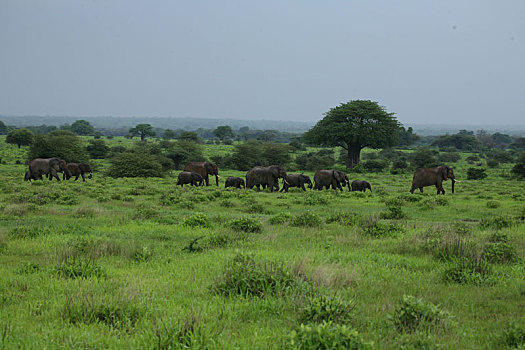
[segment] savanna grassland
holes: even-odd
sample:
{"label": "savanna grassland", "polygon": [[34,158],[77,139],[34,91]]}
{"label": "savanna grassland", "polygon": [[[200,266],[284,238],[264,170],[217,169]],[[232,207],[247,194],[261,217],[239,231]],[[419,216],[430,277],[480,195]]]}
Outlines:
{"label": "savanna grassland", "polygon": [[[525,347],[525,183],[500,176],[507,168],[489,169],[486,180],[466,180],[467,162],[453,164],[458,182],[455,195],[450,193],[450,181],[443,184],[448,194],[436,197],[434,188],[426,188],[425,194],[409,194],[412,173],[349,174],[350,180],[365,179],[372,183],[373,193],[289,189],[289,194],[223,189],[226,176],[244,176],[245,172],[221,170],[221,187],[176,187],[176,173],[164,178],[116,179],[104,176],[107,161],[94,161],[94,176],[86,182],[22,181],[26,166],[15,162],[26,158],[26,149],[6,144],[1,138],[0,147],[0,348],[44,349],[49,348],[157,348],[244,349],[319,348],[339,343],[342,348],[435,348],[466,349]],[[224,146],[207,146],[207,156],[227,151]],[[126,145],[131,140],[112,140]]]}

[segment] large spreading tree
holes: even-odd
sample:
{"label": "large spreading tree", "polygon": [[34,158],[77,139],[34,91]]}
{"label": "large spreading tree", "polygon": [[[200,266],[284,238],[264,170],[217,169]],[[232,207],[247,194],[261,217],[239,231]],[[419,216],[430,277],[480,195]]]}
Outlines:
{"label": "large spreading tree", "polygon": [[16,129],[11,131],[7,134],[6,141],[6,143],[12,144],[16,144],[19,148],[22,146],[27,146],[32,144],[34,140],[34,134],[30,131],[29,130],[24,128],[19,128],[21,129]]}
{"label": "large spreading tree", "polygon": [[377,149],[391,147],[397,144],[401,127],[393,113],[388,113],[385,108],[370,100],[354,100],[330,109],[320,121],[312,128],[304,134],[304,138],[305,142],[312,145],[325,146],[339,146],[347,151],[346,168],[352,168],[359,163],[361,150],[366,147]]}
{"label": "large spreading tree", "polygon": [[129,130],[129,134],[132,136],[140,136],[142,142],[148,136],[152,136],[152,137],[156,136],[156,132],[154,131],[152,126],[149,124],[139,124]]}

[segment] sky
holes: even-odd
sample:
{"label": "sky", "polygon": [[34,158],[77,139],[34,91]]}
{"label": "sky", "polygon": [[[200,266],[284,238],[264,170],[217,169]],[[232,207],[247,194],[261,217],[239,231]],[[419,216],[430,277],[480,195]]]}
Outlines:
{"label": "sky", "polygon": [[355,99],[374,100],[404,123],[420,124],[525,125],[525,0],[405,0],[401,1],[353,0],[267,0],[263,1],[197,0],[37,0],[0,0],[0,114],[11,115],[193,117],[204,118],[265,119],[316,122],[331,108]]}

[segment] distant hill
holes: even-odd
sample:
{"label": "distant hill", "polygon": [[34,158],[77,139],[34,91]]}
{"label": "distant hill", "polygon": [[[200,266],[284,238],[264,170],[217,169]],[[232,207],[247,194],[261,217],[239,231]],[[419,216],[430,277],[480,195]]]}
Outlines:
{"label": "distant hill", "polygon": [[406,126],[411,126],[416,134],[423,136],[450,134],[454,134],[462,130],[472,131],[475,133],[479,130],[484,130],[491,134],[497,132],[514,136],[525,136],[525,125],[472,125],[464,124],[466,125],[428,124],[410,124]]}

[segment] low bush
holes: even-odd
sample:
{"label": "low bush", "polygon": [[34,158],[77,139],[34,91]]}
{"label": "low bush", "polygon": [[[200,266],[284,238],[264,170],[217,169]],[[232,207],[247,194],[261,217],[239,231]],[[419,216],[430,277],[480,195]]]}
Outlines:
{"label": "low bush", "polygon": [[321,221],[320,217],[316,214],[309,211],[308,211],[295,215],[290,221],[290,225],[292,226],[299,227],[316,227],[321,225]]}
{"label": "low bush", "polygon": [[269,223],[273,225],[276,225],[283,224],[289,221],[292,216],[288,213],[280,213],[273,216],[269,219]]}
{"label": "low bush", "polygon": [[449,152],[447,153],[442,153],[438,156],[438,160],[442,163],[454,163],[458,162],[461,158],[460,154],[459,154],[455,152]]}
{"label": "low bush", "polygon": [[237,254],[232,260],[227,263],[222,274],[216,280],[212,286],[211,289],[214,294],[220,294],[226,296],[261,297],[265,297],[275,295],[283,295],[295,288],[298,282],[292,273],[285,268],[283,264],[275,263],[270,261],[256,262],[253,256],[249,255]]}
{"label": "low bush", "polygon": [[480,222],[480,226],[483,228],[491,228],[499,230],[500,229],[504,228],[509,227],[515,224],[514,220],[512,217],[508,216],[497,216],[493,217],[483,217]]}
{"label": "low bush", "polygon": [[365,170],[369,172],[381,172],[388,168],[389,164],[388,160],[374,159],[373,159],[361,162],[362,165]]}
{"label": "low bush", "polygon": [[311,191],[313,192],[308,192],[304,193],[303,199],[303,203],[306,205],[312,205],[310,206],[321,205],[325,205],[329,203],[328,199],[325,195],[321,193],[316,191]]}
{"label": "low bush", "polygon": [[297,330],[292,331],[289,342],[285,348],[292,349],[341,349],[372,349],[372,343],[365,342],[358,332],[345,325],[334,324],[330,322],[325,322],[321,324],[311,325],[301,324]]}
{"label": "low bush", "polygon": [[9,234],[12,238],[31,239],[51,234],[52,232],[50,228],[46,226],[17,226],[11,230]]}
{"label": "low bush", "polygon": [[504,242],[490,242],[485,245],[483,252],[483,259],[490,263],[507,264],[513,263],[518,260],[518,256],[515,247],[508,243]]}
{"label": "low bush", "polygon": [[376,238],[388,236],[393,236],[402,231],[400,227],[392,223],[387,223],[381,222],[377,218],[373,217],[369,217],[361,221],[361,227],[363,234]]}
{"label": "low bush", "polygon": [[504,329],[501,338],[501,342],[496,346],[498,347],[502,346],[506,349],[521,349],[525,348],[525,327],[523,322],[520,324],[516,323],[509,326],[508,328]]}
{"label": "low bush", "polygon": [[130,254],[130,259],[136,262],[145,262],[151,260],[151,259],[153,255],[153,251],[149,248],[146,246],[141,246],[132,250]]}
{"label": "low bush", "polygon": [[360,223],[360,217],[359,215],[355,213],[345,212],[337,212],[333,214],[332,214],[325,219],[326,224],[333,223],[337,223],[344,226],[352,226],[356,225]]}
{"label": "low bush", "polygon": [[210,219],[203,213],[196,213],[194,214],[184,218],[182,222],[183,226],[194,227],[210,227],[211,225]]}
{"label": "low bush", "polygon": [[93,277],[98,278],[105,277],[106,274],[100,265],[96,261],[89,259],[72,258],[64,261],[55,266],[54,270],[57,276],[65,278],[76,279],[80,278],[81,279],[89,278]]}
{"label": "low bush", "polygon": [[403,201],[397,198],[390,198],[385,201],[386,209],[386,211],[383,211],[380,215],[381,218],[386,219],[402,219],[406,217],[406,215],[403,211],[401,207],[402,207]]}
{"label": "low bush", "polygon": [[442,310],[440,306],[409,295],[404,295],[401,304],[390,317],[394,325],[399,332],[409,333],[417,331],[427,331],[437,326],[443,326],[450,316],[446,311]]}
{"label": "low bush", "polygon": [[468,168],[467,171],[467,179],[470,180],[481,180],[487,177],[486,170],[487,169],[479,168]]}
{"label": "low bush", "polygon": [[488,200],[486,204],[487,208],[496,209],[494,208],[499,208],[501,205],[502,204],[498,201],[492,200],[489,201]]}
{"label": "low bush", "polygon": [[490,264],[486,261],[482,259],[470,259],[466,257],[461,257],[450,262],[444,273],[444,281],[448,283],[469,284],[488,284],[492,283],[492,269]]}
{"label": "low bush", "polygon": [[231,220],[229,224],[229,225],[232,229],[236,231],[251,232],[257,233],[262,231],[262,224],[259,220],[250,218],[248,217],[242,217],[240,218]]}
{"label": "low bush", "polygon": [[341,298],[333,296],[326,296],[323,295],[319,296],[310,297],[302,307],[299,319],[300,323],[314,323],[331,322],[339,324],[343,324],[348,323],[351,319],[352,314],[355,307],[353,300],[345,300]]}
{"label": "low bush", "polygon": [[153,334],[151,348],[156,350],[175,349],[209,349],[214,348],[215,343],[213,340],[216,334],[205,327],[205,325],[192,314],[179,321],[163,321],[159,323],[154,322]]}

